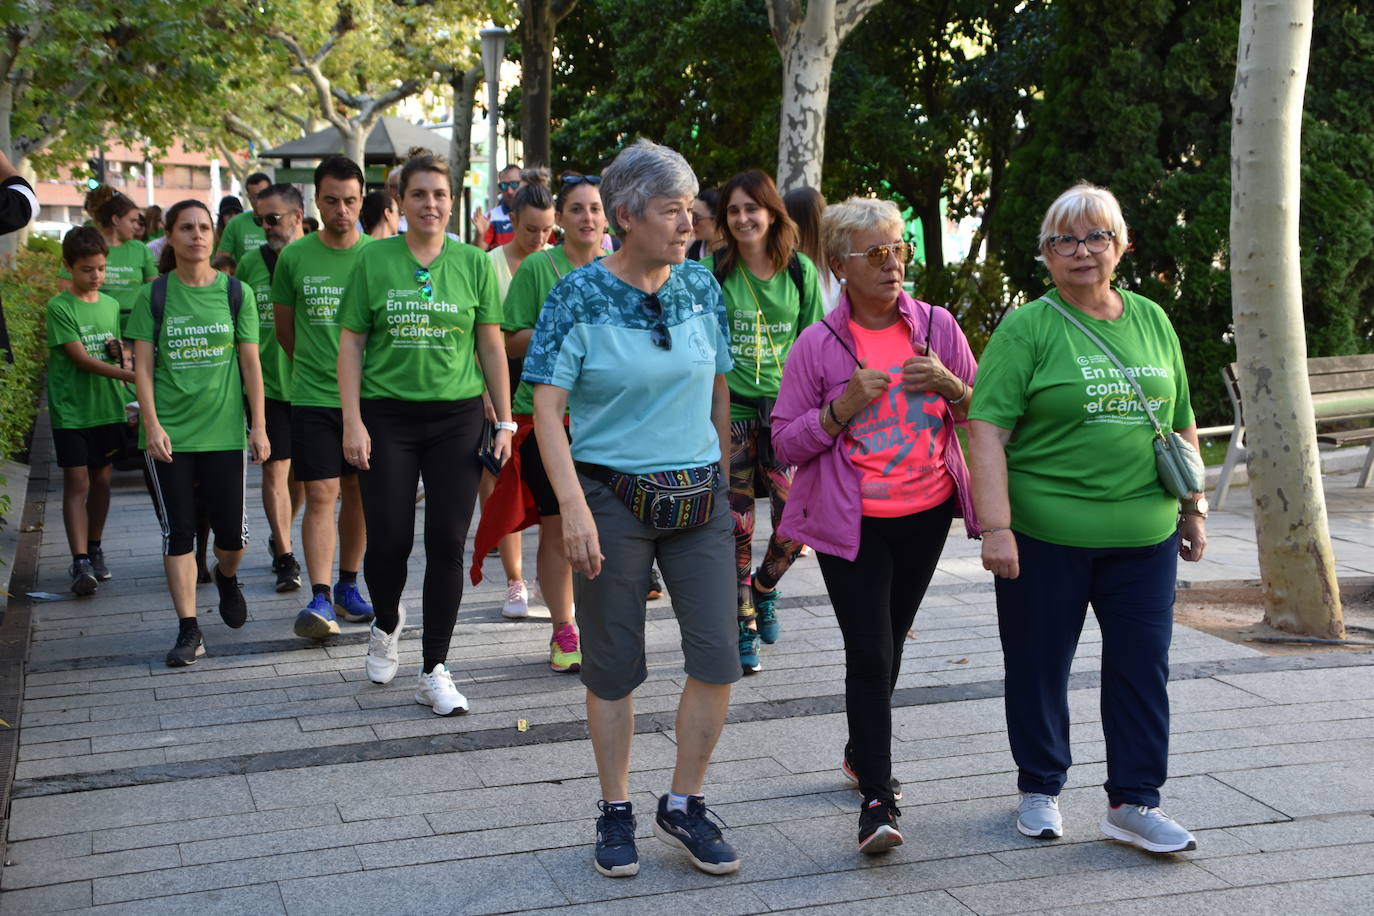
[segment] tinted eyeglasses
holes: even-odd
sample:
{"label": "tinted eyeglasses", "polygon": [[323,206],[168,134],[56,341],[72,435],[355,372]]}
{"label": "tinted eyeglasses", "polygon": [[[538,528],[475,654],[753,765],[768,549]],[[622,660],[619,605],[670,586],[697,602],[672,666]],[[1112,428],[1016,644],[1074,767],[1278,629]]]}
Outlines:
{"label": "tinted eyeglasses", "polygon": [[887,245],[875,245],[862,252],[850,252],[847,257],[865,257],[870,265],[876,268],[882,268],[890,256],[895,256],[900,264],[905,265],[912,253],[912,246],[904,242]]}
{"label": "tinted eyeglasses", "polygon": [[580,183],[586,183],[593,186],[601,184],[601,176],[589,175],[569,174],[560,177],[561,187],[570,187]]}
{"label": "tinted eyeglasses", "polygon": [[262,227],[274,228],[286,218],[285,214],[268,213],[260,216],[254,215],[253,221],[257,226]]}
{"label": "tinted eyeglasses", "polygon": [[520,182],[518,179],[513,181],[502,181],[498,182],[498,187],[501,191],[514,190],[520,188]]}
{"label": "tinted eyeglasses", "polygon": [[434,298],[433,287],[431,281],[430,271],[426,268],[421,267],[416,270],[414,274],[414,281],[421,284],[419,290],[422,297],[428,302],[432,302]]}
{"label": "tinted eyeglasses", "polygon": [[1072,235],[1060,235],[1052,236],[1046,241],[1050,248],[1055,254],[1064,257],[1071,257],[1075,255],[1080,243],[1084,245],[1089,253],[1095,254],[1104,252],[1111,244],[1115,237],[1115,232],[1108,230],[1095,230],[1082,239],[1077,238]]}
{"label": "tinted eyeglasses", "polygon": [[647,293],[641,303],[641,310],[647,316],[657,321],[651,332],[651,339],[653,344],[661,349],[672,350],[672,339],[667,325],[663,317],[663,305],[655,293]]}

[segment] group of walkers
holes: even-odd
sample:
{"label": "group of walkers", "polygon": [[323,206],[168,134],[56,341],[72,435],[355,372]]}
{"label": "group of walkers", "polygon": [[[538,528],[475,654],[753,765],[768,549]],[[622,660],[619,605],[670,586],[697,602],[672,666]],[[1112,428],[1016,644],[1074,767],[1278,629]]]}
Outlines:
{"label": "group of walkers", "polygon": [[[1168,747],[1167,663],[1176,559],[1199,560],[1205,547],[1205,499],[1170,497],[1156,476],[1147,415],[1197,441],[1179,343],[1159,306],[1110,284],[1128,233],[1116,198],[1088,184],[1069,189],[1045,213],[1038,249],[1054,287],[1004,320],[977,364],[955,315],[906,293],[904,221],[892,202],[857,198],[827,207],[813,190],[781,196],[768,175],[752,169],[707,192],[679,153],[642,139],[621,151],[601,175],[564,172],[555,193],[537,176],[514,174],[502,211],[491,215],[487,252],[448,236],[451,177],[442,160],[422,152],[398,170],[390,200],[366,195],[362,171],[343,156],[325,160],[314,174],[320,231],[302,238],[303,199],[293,186],[250,181],[252,210],[226,224],[217,249],[235,258],[235,277],[216,272],[212,214],[194,200],[170,207],[159,279],[136,288],[126,328],[101,290],[110,242],[97,230],[74,230],[63,243],[72,288],[49,308],[54,354],[72,363],[51,387],[59,465],[108,498],[107,427],[122,421],[122,398],[77,414],[96,388],[136,380],[145,448],[163,528],[166,573],[182,629],[167,664],[191,665],[205,648],[196,620],[194,543],[198,504],[214,532],[219,613],[232,628],[248,616],[236,574],[245,544],[244,454],[260,464],[278,590],[300,585],[289,532],[298,505],[311,600],[295,619],[296,634],[321,639],[346,622],[370,623],[366,677],[384,685],[397,675],[418,491],[426,501],[418,702],[445,716],[468,710],[446,664],[462,594],[466,538],[484,474],[491,474],[469,573],[476,582],[488,549],[538,523],[537,580],[551,617],[550,667],[580,673],[601,789],[594,866],[609,877],[637,874],[636,820],[628,786],[636,688],[646,679],[645,604],[660,570],[679,625],[686,677],[678,706],[676,767],[654,814],[653,832],[709,874],[734,873],[741,859],[709,816],[702,788],[735,681],[762,668],[759,646],[781,638],[780,583],[803,549],[814,549],[844,641],[847,733],[839,768],[861,793],[857,848],[873,855],[900,845],[900,784],[892,774],[892,703],[906,639],[956,517],[996,578],[1010,742],[1019,772],[1018,831],[1041,839],[1063,836],[1058,800],[1069,766],[1067,675],[1090,602],[1103,629],[1103,715],[1108,764],[1106,834],[1158,853],[1194,848],[1194,837],[1158,809]],[[103,512],[90,512],[85,531],[68,523],[74,557],[95,567]],[[762,558],[752,554],[756,498],[768,498],[774,526]],[[505,550],[508,614],[525,600],[518,550]],[[133,373],[106,351],[119,338],[134,340]],[[968,425],[969,463],[955,428]]]}

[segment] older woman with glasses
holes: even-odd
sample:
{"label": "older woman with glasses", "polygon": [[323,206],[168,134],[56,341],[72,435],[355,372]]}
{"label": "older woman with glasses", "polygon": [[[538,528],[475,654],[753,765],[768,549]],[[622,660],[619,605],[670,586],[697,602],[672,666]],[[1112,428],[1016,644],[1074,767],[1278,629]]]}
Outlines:
{"label": "older woman with glasses", "polygon": [[879,853],[903,843],[897,822],[901,786],[891,775],[891,696],[899,677],[903,645],[945,544],[952,518],[962,516],[969,537],[977,535],[966,466],[953,427],[964,420],[977,368],[964,334],[951,312],[913,299],[901,287],[911,248],[902,240],[903,220],[892,202],[855,198],[827,209],[821,223],[829,265],[845,288],[835,311],[802,331],[787,361],[773,417],[773,441],[780,460],[797,466],[780,534],[814,547],[845,645],[845,689],[849,738],[841,769],[862,793],[858,841],[860,852]]}
{"label": "older woman with glasses", "polygon": [[[687,676],[677,711],[677,756],[670,791],[659,799],[653,832],[709,874],[728,874],[739,869],[739,858],[708,817],[701,791],[707,766],[723,725],[732,683],[742,676],[736,655],[732,523],[726,495],[729,400],[724,374],[732,367],[721,291],[708,270],[685,259],[697,178],[680,154],[642,139],[621,152],[602,175],[601,199],[624,245],[612,255],[568,274],[549,292],[525,356],[524,379],[534,384],[534,424],[543,463],[561,511],[564,548],[573,569],[577,620],[583,647],[581,678],[587,689],[587,715],[602,793],[595,854],[596,870],[611,877],[634,875],[639,869],[628,777],[634,722],[632,691],[646,679],[645,598],[651,564],[657,559],[670,590],[680,629]],[[570,413],[571,445],[563,429],[565,409]]]}
{"label": "older woman with glasses", "polygon": [[994,575],[1006,681],[1005,701],[1009,743],[1018,768],[1017,830],[1045,840],[1064,835],[1058,801],[1071,761],[1067,682],[1088,605],[1092,604],[1102,635],[1101,718],[1106,751],[1107,803],[1100,829],[1109,836],[1158,854],[1194,849],[1196,838],[1160,810],[1160,789],[1167,778],[1169,728],[1168,663],[1178,558],[1197,562],[1205,550],[1206,499],[1199,492],[1179,501],[1159,481],[1151,444],[1155,420],[1197,446],[1197,435],[1180,341],[1161,307],[1110,282],[1129,241],[1120,204],[1108,190],[1081,183],[1062,194],[1044,214],[1038,256],[1047,268],[1054,288],[1005,317],[987,344],[977,396],[970,411],[970,439],[980,517],[985,520],[982,562]]}

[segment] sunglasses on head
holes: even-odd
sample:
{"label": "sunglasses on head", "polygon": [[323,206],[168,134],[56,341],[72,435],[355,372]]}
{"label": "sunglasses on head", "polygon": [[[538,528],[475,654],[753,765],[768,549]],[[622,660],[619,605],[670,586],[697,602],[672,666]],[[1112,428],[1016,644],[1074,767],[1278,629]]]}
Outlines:
{"label": "sunglasses on head", "polygon": [[847,257],[864,257],[870,265],[876,268],[880,268],[887,263],[888,258],[895,255],[899,264],[906,264],[912,252],[912,246],[904,242],[885,245],[875,245],[862,252],[850,252]]}
{"label": "sunglasses on head", "polygon": [[672,350],[672,340],[669,330],[663,317],[663,305],[655,293],[646,293],[641,304],[641,309],[644,314],[657,322],[651,330],[651,340],[654,345],[665,350]]}
{"label": "sunglasses on head", "polygon": [[498,188],[502,191],[519,189],[520,185],[519,179],[514,181],[502,181],[498,182]]}
{"label": "sunglasses on head", "polygon": [[573,186],[580,183],[584,183],[595,186],[600,184],[602,180],[600,176],[591,175],[569,174],[561,177],[561,184],[564,188]]}
{"label": "sunglasses on head", "polygon": [[421,284],[419,291],[422,297],[428,302],[432,302],[434,297],[433,289],[430,272],[427,268],[416,268],[414,275],[414,281]]}

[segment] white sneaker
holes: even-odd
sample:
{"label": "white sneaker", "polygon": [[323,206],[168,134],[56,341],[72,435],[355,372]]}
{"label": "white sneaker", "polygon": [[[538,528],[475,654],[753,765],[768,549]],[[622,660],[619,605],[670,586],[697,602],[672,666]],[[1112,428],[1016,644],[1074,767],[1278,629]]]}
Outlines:
{"label": "white sneaker", "polygon": [[422,705],[430,706],[436,715],[445,716],[461,715],[469,710],[468,700],[455,688],[450,671],[445,664],[438,664],[428,675],[422,671],[419,675],[419,689],[415,696],[416,702]]}
{"label": "white sneaker", "polygon": [[378,628],[375,619],[371,626],[368,650],[365,659],[365,669],[370,682],[383,685],[390,683],[397,673],[399,662],[399,643],[406,620],[406,610],[404,604],[399,604],[398,609],[398,624],[392,633],[388,634]]}
{"label": "white sneaker", "polygon": [[1197,844],[1193,835],[1157,807],[1124,804],[1117,807],[1109,807],[1106,815],[1101,822],[1101,828],[1106,835],[1120,841],[1130,843],[1153,853],[1167,853],[1196,850]]}
{"label": "white sneaker", "polygon": [[508,580],[506,595],[502,608],[502,615],[507,618],[514,619],[528,618],[529,612],[527,583],[522,579],[517,580]]}

